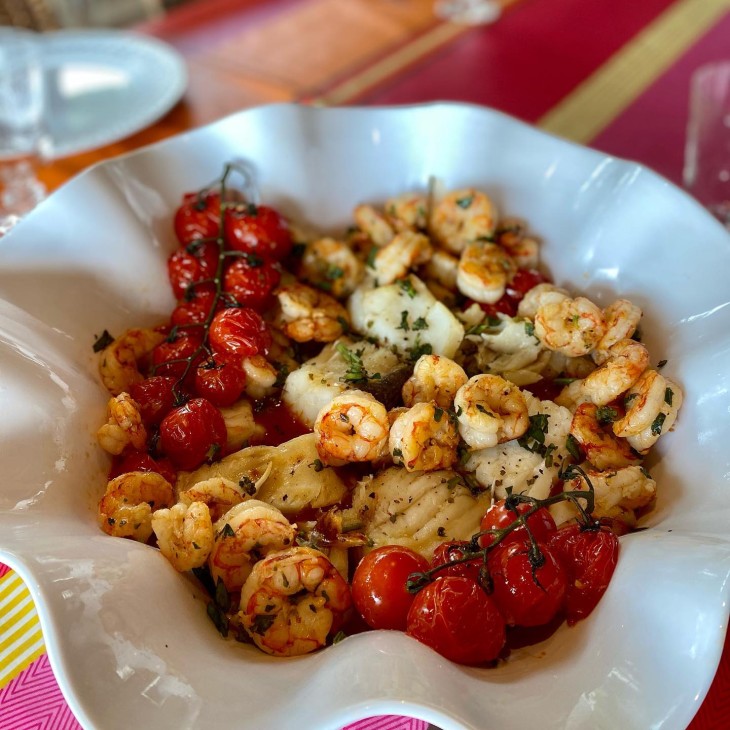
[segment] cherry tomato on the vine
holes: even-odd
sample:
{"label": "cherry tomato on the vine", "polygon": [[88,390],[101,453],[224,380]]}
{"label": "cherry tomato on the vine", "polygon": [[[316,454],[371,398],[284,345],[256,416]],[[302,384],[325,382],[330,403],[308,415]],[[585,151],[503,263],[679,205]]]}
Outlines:
{"label": "cherry tomato on the vine", "polygon": [[596,529],[586,528],[576,524],[571,524],[560,528],[551,538],[549,546],[567,573],[568,583],[566,594],[566,617],[568,624],[572,625],[590,614],[606,591],[617,563],[619,550],[619,539],[609,528],[602,526]]}
{"label": "cherry tomato on the vine", "polygon": [[[502,499],[490,507],[482,518],[480,527],[481,531],[493,529],[501,530],[507,527],[515,521],[519,515],[525,514],[532,509],[532,505],[524,502],[518,503],[516,507],[518,514],[507,506],[506,500]],[[527,518],[527,524],[537,542],[546,542],[556,530],[556,525],[551,513],[543,506]],[[506,544],[517,541],[522,542],[529,539],[525,526],[519,526],[503,538],[500,544]],[[480,537],[480,544],[484,547],[491,545],[494,540],[492,535],[487,534]]]}
{"label": "cherry tomato on the vine", "polygon": [[[464,541],[452,541],[439,544],[434,552],[430,567],[433,568],[440,565],[446,565],[463,558],[469,543]],[[462,563],[457,563],[441,570],[433,575],[440,577],[449,575],[453,576],[466,577],[478,582],[481,568],[483,564],[483,560],[481,556],[475,558]]]}
{"label": "cherry tomato on the vine", "polygon": [[232,405],[241,395],[246,384],[246,372],[231,362],[223,362],[219,363],[212,360],[199,364],[195,373],[195,390],[198,395],[205,398],[218,407],[226,407]]}
{"label": "cherry tomato on the vine", "polygon": [[[205,322],[215,301],[215,292],[213,288],[205,288],[201,286],[194,289],[191,297],[180,302],[172,312],[170,320],[173,325],[181,326],[193,324],[201,324]],[[219,301],[218,308],[221,306]]]}
{"label": "cherry tomato on the vine", "polygon": [[219,250],[216,242],[203,242],[194,246],[194,250],[190,253],[185,247],[181,247],[170,255],[167,264],[169,280],[176,298],[180,299],[184,297],[189,286],[194,283],[207,279],[212,279],[216,274],[219,258]]}
{"label": "cherry tomato on the vine", "polygon": [[409,610],[407,620],[407,633],[432,648],[451,661],[467,665],[481,664],[496,659],[503,647],[506,639],[505,622],[495,602],[479,585],[469,578],[453,576],[446,576],[437,579],[419,591]]}
{"label": "cherry tomato on the vine", "polygon": [[202,238],[212,238],[218,236],[220,227],[220,214],[221,202],[219,193],[214,192],[206,193],[189,193],[184,195],[182,204],[175,213],[174,220],[174,229],[180,243],[185,245]]}
{"label": "cherry tomato on the vine", "polygon": [[225,448],[227,437],[225,422],[219,410],[206,399],[196,398],[173,410],[164,418],[160,426],[160,446],[162,451],[178,469],[189,471],[195,469],[205,462],[221,454]]}
{"label": "cherry tomato on the vine", "polygon": [[488,558],[488,565],[493,584],[493,597],[508,625],[527,626],[537,626],[549,622],[563,606],[567,584],[567,574],[546,544],[539,545],[542,561],[534,564],[531,560],[531,547],[529,542],[512,542],[503,546],[497,546]]}
{"label": "cherry tomato on the vine", "polygon": [[375,549],[366,555],[358,565],[355,571],[352,583],[352,598],[356,609],[371,628],[405,630],[408,611],[415,597],[406,590],[406,582],[410,573],[427,571],[429,564],[425,558],[407,547],[395,545],[390,545]]}
{"label": "cherry tomato on the vine", "polygon": [[266,355],[272,344],[272,338],[267,326],[261,316],[251,308],[227,308],[217,313],[212,320],[209,330],[209,342],[215,353],[221,355],[223,359],[238,358],[247,358],[259,354]]}
{"label": "cherry tomato on the vine", "polygon": [[[201,334],[194,330],[184,329],[169,337],[152,350],[152,361],[155,368],[155,375],[169,376],[177,379],[182,378],[187,366],[185,360],[193,356],[195,352],[200,346],[202,341]],[[192,380],[194,374],[196,362],[188,370],[188,377]],[[201,360],[203,355],[198,355],[196,359]]]}
{"label": "cherry tomato on the vine", "polygon": [[280,261],[288,255],[292,247],[292,237],[286,220],[274,209],[264,205],[240,204],[235,206],[229,206],[226,211],[224,227],[226,244],[231,249],[257,255],[269,261]]}
{"label": "cherry tomato on the vine", "polygon": [[268,262],[260,258],[251,256],[236,259],[227,269],[224,279],[224,291],[232,295],[240,305],[252,308],[260,311],[272,300],[272,292],[279,283],[281,276],[280,272]]}
{"label": "cherry tomato on the vine", "polygon": [[159,425],[163,418],[174,406],[174,397],[173,388],[176,378],[156,375],[131,385],[129,391],[131,396],[139,406],[143,423],[147,426],[152,425]]}
{"label": "cherry tomato on the vine", "polygon": [[134,471],[157,472],[173,485],[177,478],[177,473],[170,460],[165,458],[159,459],[154,459],[145,452],[139,451],[131,451],[124,454],[120,458],[115,460],[110,474],[110,478],[114,478],[119,475]]}

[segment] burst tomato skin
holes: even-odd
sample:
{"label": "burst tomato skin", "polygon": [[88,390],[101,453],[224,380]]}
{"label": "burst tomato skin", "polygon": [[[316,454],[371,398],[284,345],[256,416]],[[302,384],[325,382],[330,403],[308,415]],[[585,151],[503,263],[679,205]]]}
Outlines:
{"label": "burst tomato skin", "polygon": [[258,354],[266,355],[272,344],[272,337],[265,322],[259,314],[250,308],[229,308],[219,312],[214,316],[209,329],[209,342],[215,354],[220,355],[222,359],[238,359],[251,357]]}
{"label": "burst tomato skin", "polygon": [[[502,499],[492,505],[481,520],[480,530],[496,529],[500,530],[505,528],[518,518],[518,514],[506,506],[506,501]],[[547,542],[557,529],[555,522],[547,508],[541,508],[527,519],[528,526],[537,542]],[[502,546],[513,542],[523,542],[528,539],[527,532],[524,526],[520,526],[505,536],[501,542]],[[482,535],[479,541],[482,548],[491,545],[495,538],[491,535]],[[526,514],[532,507],[529,503],[520,502],[516,508],[519,514]]]}
{"label": "burst tomato skin", "polygon": [[494,600],[474,581],[466,577],[446,576],[437,579],[419,591],[409,610],[407,620],[407,633],[435,650],[449,660],[466,665],[481,664],[496,659],[503,647],[506,639],[505,622]]}
{"label": "burst tomato skin", "polygon": [[619,548],[619,538],[608,528],[603,526],[598,529],[582,529],[580,525],[572,524],[560,528],[551,538],[550,547],[567,573],[568,579],[565,604],[567,624],[572,625],[588,616],[596,606],[608,587],[618,560]]}
{"label": "burst tomato skin", "polygon": [[429,567],[428,562],[424,557],[403,546],[389,545],[370,551],[359,563],[354,574],[352,584],[352,596],[355,607],[368,625],[374,629],[388,629],[405,630],[407,615],[415,596],[407,591],[406,582],[410,573],[426,571]]}
{"label": "burst tomato skin", "polygon": [[539,284],[549,282],[548,278],[535,269],[519,269],[516,273],[506,289],[506,295],[518,304],[528,291]]}
{"label": "burst tomato skin", "polygon": [[243,392],[246,384],[246,373],[234,364],[230,362],[217,363],[213,361],[201,363],[197,368],[195,374],[195,390],[198,395],[208,400],[217,407],[228,407],[237,401]]}
{"label": "burst tomato skin", "polygon": [[504,546],[498,546],[489,556],[488,565],[493,584],[493,597],[508,625],[525,626],[538,626],[549,622],[563,606],[567,585],[567,574],[546,544],[539,545],[544,561],[542,565],[533,569],[529,557],[530,543],[512,542]]}
{"label": "burst tomato skin", "polygon": [[159,425],[163,418],[174,407],[174,398],[173,387],[175,383],[175,378],[155,375],[130,386],[130,394],[139,406],[143,423],[147,426],[154,425]]}
{"label": "burst tomato skin", "polygon": [[172,253],[167,261],[168,277],[174,294],[177,299],[183,298],[189,286],[194,283],[215,277],[219,258],[219,250],[216,242],[205,242],[198,245],[192,253],[187,251],[184,246]]}
{"label": "burst tomato skin", "polygon": [[291,252],[292,240],[287,222],[275,209],[263,205],[255,206],[247,203],[227,208],[224,226],[226,243],[230,249],[256,255],[268,261],[281,261]]}
{"label": "burst tomato skin", "polygon": [[208,317],[215,301],[215,292],[212,286],[208,288],[204,286],[196,287],[189,300],[184,300],[179,303],[173,311],[170,318],[171,324],[179,327],[204,323]]}
{"label": "burst tomato skin", "polygon": [[[201,344],[201,335],[193,330],[182,330],[176,334],[172,340],[167,339],[155,347],[152,352],[152,361],[155,368],[155,375],[167,376],[177,379],[182,377],[186,369],[185,359],[192,357]],[[194,374],[195,362],[187,372],[191,380]],[[200,359],[200,354],[196,357]]]}
{"label": "burst tomato skin", "polygon": [[[440,565],[445,565],[464,557],[464,550],[469,547],[469,543],[464,541],[450,541],[441,544],[436,548],[430,565],[431,569]],[[439,577],[446,576],[453,576],[469,578],[478,583],[481,568],[483,561],[481,556],[467,562],[455,564],[439,571],[434,575]]]}
{"label": "burst tomato skin", "polygon": [[174,485],[177,478],[177,473],[170,460],[165,458],[159,459],[154,459],[145,452],[137,451],[131,451],[124,454],[121,459],[115,460],[110,475],[110,479],[120,475],[134,471],[156,472],[165,478],[170,484]]}
{"label": "burst tomato skin", "polygon": [[172,462],[177,469],[190,471],[195,469],[212,457],[222,453],[226,445],[227,435],[225,423],[220,411],[208,401],[202,398],[196,398],[168,413],[160,425],[160,446],[163,452]]}
{"label": "burst tomato skin", "polygon": [[224,279],[224,291],[232,295],[240,305],[261,311],[271,302],[273,289],[280,283],[281,275],[277,269],[269,263],[261,259],[253,263],[248,258],[239,258],[228,267]]}
{"label": "burst tomato skin", "polygon": [[181,244],[185,245],[202,238],[213,238],[218,236],[220,227],[220,212],[221,204],[220,195],[214,192],[210,192],[206,194],[192,193],[185,194],[181,205],[175,213],[173,224],[176,235]]}

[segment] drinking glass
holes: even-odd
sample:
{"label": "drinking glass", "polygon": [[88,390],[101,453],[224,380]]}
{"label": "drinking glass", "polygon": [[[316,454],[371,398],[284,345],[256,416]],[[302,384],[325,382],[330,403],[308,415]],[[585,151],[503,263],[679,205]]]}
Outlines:
{"label": "drinking glass", "polygon": [[496,0],[435,0],[434,7],[434,13],[441,19],[456,23],[472,25],[485,24],[493,22],[498,18],[501,12],[500,3]]}
{"label": "drinking glass", "polygon": [[686,189],[730,229],[730,60],[706,65],[697,70],[692,78],[690,92],[690,104],[683,177]]}
{"label": "drinking glass", "polygon": [[41,149],[43,137],[44,95],[44,76],[39,42],[35,33],[18,29],[0,28],[0,236],[7,232],[19,219],[33,208],[45,195],[45,188],[36,175],[36,167]]}

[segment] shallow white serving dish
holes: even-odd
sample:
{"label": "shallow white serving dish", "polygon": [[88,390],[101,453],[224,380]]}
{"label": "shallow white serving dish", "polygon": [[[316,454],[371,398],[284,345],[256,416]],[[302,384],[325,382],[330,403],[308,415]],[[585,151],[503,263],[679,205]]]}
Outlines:
{"label": "shallow white serving dish", "polygon": [[[728,617],[730,448],[730,285],[730,240],[720,225],[682,192],[646,169],[555,139],[496,112],[477,107],[439,104],[397,109],[321,109],[275,106],[251,110],[87,171],[53,194],[0,244],[0,437],[3,479],[0,483],[0,557],[24,577],[37,604],[52,665],[70,705],[85,728],[169,728],[332,729],[373,714],[412,714],[447,729],[590,728],[684,728],[704,698],[719,660]],[[97,334],[165,318],[173,304],[166,279],[165,259],[174,246],[170,217],[183,192],[208,184],[231,158],[245,158],[257,169],[263,200],[324,229],[343,229],[355,204],[423,186],[435,174],[448,186],[477,185],[493,195],[503,212],[524,217],[544,241],[543,258],[556,280],[605,303],[622,294],[644,306],[643,335],[655,359],[667,359],[666,371],[687,393],[676,431],[664,437],[651,467],[662,491],[648,530],[622,538],[622,555],[611,588],[595,613],[577,628],[563,628],[542,644],[515,652],[507,663],[489,671],[457,667],[401,633],[379,632],[355,636],[317,655],[289,660],[272,659],[247,646],[220,640],[192,583],[175,573],[154,549],[99,533],[94,506],[103,489],[106,461],[93,439],[107,400],[96,376],[91,346]]]}

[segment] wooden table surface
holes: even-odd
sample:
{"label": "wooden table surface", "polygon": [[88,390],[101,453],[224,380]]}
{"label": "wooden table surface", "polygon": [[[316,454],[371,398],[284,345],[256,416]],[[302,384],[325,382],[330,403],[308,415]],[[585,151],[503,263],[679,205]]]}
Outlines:
{"label": "wooden table surface", "polygon": [[[503,0],[504,16],[493,26],[470,28],[439,22],[433,15],[430,0],[240,0],[197,0],[135,30],[167,41],[185,57],[190,85],[182,101],[154,125],[105,147],[47,164],[40,174],[51,190],[92,164],[213,121],[248,106],[286,101],[322,104],[394,104],[450,99],[491,105],[558,134],[649,165],[676,182],[680,183],[689,76],[700,64],[727,56],[730,34],[730,0]],[[726,647],[718,674],[708,696],[691,726],[695,730],[730,727],[730,650]]]}

